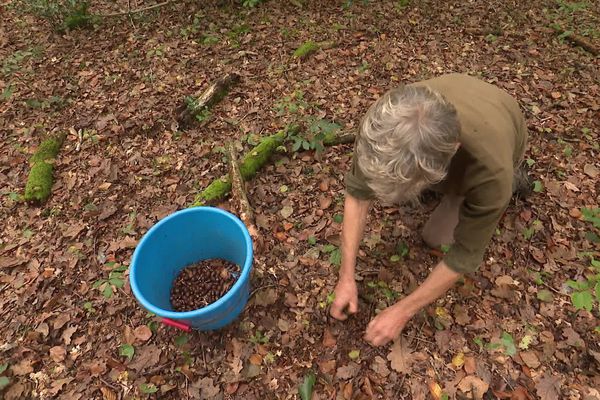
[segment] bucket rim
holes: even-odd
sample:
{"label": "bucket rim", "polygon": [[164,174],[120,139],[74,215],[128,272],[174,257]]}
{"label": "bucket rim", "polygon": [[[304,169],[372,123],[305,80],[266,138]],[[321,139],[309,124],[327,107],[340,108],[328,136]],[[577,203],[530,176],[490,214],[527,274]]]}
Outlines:
{"label": "bucket rim", "polygon": [[[241,287],[246,284],[250,274],[253,260],[253,251],[252,240],[247,228],[243,222],[235,215],[225,210],[216,207],[206,206],[197,206],[176,211],[156,223],[144,234],[134,251],[132,258],[130,270],[130,285],[134,296],[146,310],[151,312],[158,316],[178,320],[198,318],[217,309],[222,308],[224,304],[228,302]],[[198,212],[206,212],[219,214],[233,221],[242,232],[244,238],[247,256],[238,278],[235,283],[227,293],[216,301],[202,308],[190,311],[180,312],[163,309],[149,302],[142,294],[137,282],[138,267],[138,259],[149,237],[150,237],[164,225],[169,223],[169,221],[187,214],[197,213]]]}

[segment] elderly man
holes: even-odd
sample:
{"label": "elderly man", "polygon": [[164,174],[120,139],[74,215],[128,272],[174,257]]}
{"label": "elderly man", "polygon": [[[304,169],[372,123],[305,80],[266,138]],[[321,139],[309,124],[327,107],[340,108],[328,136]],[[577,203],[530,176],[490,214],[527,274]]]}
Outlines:
{"label": "elderly man", "polygon": [[515,99],[502,90],[475,78],[459,74],[450,74],[390,90],[372,105],[360,124],[351,171],[346,176],[346,194],[342,235],[342,262],[330,314],[341,321],[358,311],[357,287],[354,276],[357,253],[372,200],[378,199],[386,203],[398,203],[416,199],[424,189],[429,188],[445,194],[423,228],[422,237],[429,246],[438,248],[442,245],[451,245],[443,260],[436,265],[427,278],[417,289],[394,305],[380,312],[367,326],[365,340],[376,346],[383,345],[399,335],[408,321],[421,309],[447,292],[463,274],[476,271],[498,223],[512,196],[517,169],[525,149],[527,137],[526,123]]}

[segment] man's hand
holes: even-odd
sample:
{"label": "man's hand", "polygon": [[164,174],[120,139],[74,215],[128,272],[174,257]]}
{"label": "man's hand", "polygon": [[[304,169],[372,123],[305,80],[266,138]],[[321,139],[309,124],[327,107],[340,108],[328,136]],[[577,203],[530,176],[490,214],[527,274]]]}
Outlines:
{"label": "man's hand", "polygon": [[365,336],[365,340],[376,346],[380,346],[399,336],[405,325],[417,312],[443,295],[450,288],[454,285],[461,275],[448,267],[444,261],[441,261],[432,271],[424,282],[413,292],[399,302],[383,311],[369,323]]}
{"label": "man's hand", "polygon": [[364,338],[368,342],[374,346],[381,346],[398,337],[412,316],[405,312],[403,302],[401,301],[387,308],[381,312],[368,324]]}
{"label": "man's hand", "polygon": [[340,280],[336,286],[334,291],[335,297],[330,309],[330,315],[334,318],[340,320],[346,320],[348,316],[345,311],[346,311],[350,314],[355,314],[358,310],[358,292],[356,282],[352,279],[347,279],[345,280]]}

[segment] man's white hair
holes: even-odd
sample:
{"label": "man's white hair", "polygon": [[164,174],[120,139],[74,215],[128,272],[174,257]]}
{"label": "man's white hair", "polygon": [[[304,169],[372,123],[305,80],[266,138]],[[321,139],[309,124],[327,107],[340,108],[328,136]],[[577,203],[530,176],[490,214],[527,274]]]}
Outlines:
{"label": "man's white hair", "polygon": [[455,108],[438,93],[426,87],[414,86],[404,86],[387,92],[371,106],[361,123],[356,148],[358,166],[367,179],[367,184],[382,202],[391,203],[415,200],[424,188],[445,178],[452,157],[457,150],[460,130],[460,126]]}

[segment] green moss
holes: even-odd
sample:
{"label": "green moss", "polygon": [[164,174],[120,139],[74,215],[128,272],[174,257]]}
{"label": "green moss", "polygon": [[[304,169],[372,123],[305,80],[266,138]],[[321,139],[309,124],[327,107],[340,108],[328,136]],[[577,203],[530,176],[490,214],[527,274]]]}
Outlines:
{"label": "green moss", "polygon": [[35,153],[30,160],[31,169],[28,178],[25,189],[24,200],[41,203],[45,201],[50,195],[53,182],[53,175],[54,161],[63,142],[66,135],[62,134],[57,136],[45,139],[40,145]]}
{"label": "green moss", "polygon": [[[281,146],[289,134],[294,134],[298,132],[299,128],[295,126],[286,131],[281,131],[273,135],[263,138],[257,146],[244,156],[240,164],[240,172],[244,180],[250,180],[256,175],[257,171],[265,165],[274,151]],[[231,191],[231,182],[229,176],[224,176],[215,180],[200,193],[195,198],[192,207],[199,206],[222,199]]]}
{"label": "green moss", "polygon": [[320,49],[320,45],[317,43],[311,40],[304,42],[301,46],[297,48],[293,55],[294,58],[303,58],[315,52]]}

